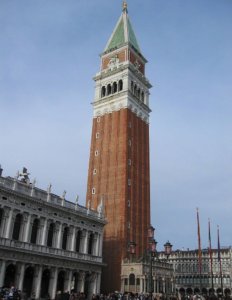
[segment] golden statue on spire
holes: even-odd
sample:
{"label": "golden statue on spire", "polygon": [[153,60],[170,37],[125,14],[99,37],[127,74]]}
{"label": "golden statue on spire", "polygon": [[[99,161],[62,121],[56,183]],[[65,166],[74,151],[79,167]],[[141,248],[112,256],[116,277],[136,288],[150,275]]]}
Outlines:
{"label": "golden statue on spire", "polygon": [[123,1],[123,11],[126,11],[127,13],[127,9],[128,5],[127,7],[127,2],[125,1]]}

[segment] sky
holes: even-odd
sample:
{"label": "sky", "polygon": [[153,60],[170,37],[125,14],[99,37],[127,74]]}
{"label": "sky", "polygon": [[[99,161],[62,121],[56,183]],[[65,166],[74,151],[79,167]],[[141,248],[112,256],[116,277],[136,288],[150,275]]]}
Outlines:
{"label": "sky", "polygon": [[[217,247],[216,234],[217,225],[220,226],[221,245],[226,246],[232,245],[231,219],[232,205],[232,41],[232,0],[128,0],[129,16],[143,55],[147,58],[146,75],[153,86],[150,97],[150,161],[151,183],[151,216],[152,224],[156,229],[156,238],[159,250],[163,250],[163,245],[168,239],[175,249],[197,248],[197,233],[196,206],[200,213],[202,248],[208,247],[207,218],[211,218],[211,233],[213,247]],[[90,142],[93,110],[91,104],[94,94],[94,85],[93,76],[99,71],[100,63],[99,54],[103,52],[106,44],[121,13],[121,0],[41,0],[37,1],[25,0],[0,0],[0,160],[4,176],[15,176],[17,170],[27,167],[32,179],[36,178],[38,187],[45,189],[51,183],[53,193],[60,195],[66,190],[66,198],[71,201],[75,201],[76,195],[80,195],[80,205],[85,203]]]}

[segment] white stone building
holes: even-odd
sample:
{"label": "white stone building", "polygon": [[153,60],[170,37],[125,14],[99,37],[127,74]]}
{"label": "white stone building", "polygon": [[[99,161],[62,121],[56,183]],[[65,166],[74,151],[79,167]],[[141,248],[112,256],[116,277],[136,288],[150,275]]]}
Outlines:
{"label": "white stone building", "polygon": [[102,207],[99,207],[98,212],[65,200],[65,191],[62,197],[51,193],[51,184],[46,192],[34,186],[36,182],[30,183],[26,168],[22,174],[18,173],[15,178],[2,176],[2,171],[0,167],[0,287],[4,286],[9,287],[13,285],[34,299],[44,298],[49,295],[50,299],[54,299],[57,291],[69,291],[73,289],[77,292],[84,292],[90,298],[92,294],[99,293],[102,268],[104,264],[102,260],[102,247],[103,229],[106,222],[102,213]]}
{"label": "white stone building", "polygon": [[[168,263],[166,259],[160,260],[157,258],[152,261],[152,265],[149,258],[144,257],[144,258],[140,260],[134,261],[125,260],[122,264],[121,285],[121,291],[126,292],[141,293],[145,294],[150,292],[152,290],[154,296],[157,295],[165,293],[168,297],[169,296],[175,293],[174,278],[173,266],[169,263]],[[152,286],[150,289],[150,284]],[[152,280],[152,283],[149,281]]]}
{"label": "white stone building", "polygon": [[[202,270],[200,275],[199,272],[199,265],[198,250],[177,250],[172,252],[169,256],[168,261],[173,265],[175,278],[176,290],[182,294],[192,294],[197,292],[201,292],[204,294],[209,294],[213,288],[215,293],[220,294],[223,289],[223,294],[231,294],[232,282],[232,251],[231,247],[222,247],[220,251],[221,262],[222,268],[222,274],[220,274],[220,265],[218,259],[218,249],[212,249],[212,268],[213,272],[211,274],[211,263],[209,253],[207,249],[202,250]],[[166,258],[164,251],[158,254],[160,258]]]}

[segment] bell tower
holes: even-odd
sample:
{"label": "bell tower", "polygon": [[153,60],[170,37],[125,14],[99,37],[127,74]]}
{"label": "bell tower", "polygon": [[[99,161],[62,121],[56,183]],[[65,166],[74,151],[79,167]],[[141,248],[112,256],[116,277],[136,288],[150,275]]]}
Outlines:
{"label": "bell tower", "polygon": [[102,285],[102,292],[120,290],[121,261],[129,256],[128,250],[133,245],[136,257],[142,256],[147,246],[147,231],[150,225],[150,186],[149,163],[149,115],[151,111],[149,107],[149,90],[151,86],[145,75],[145,66],[147,62],[142,53],[133,30],[128,14],[127,5],[124,0],[122,13],[113,31],[101,56],[101,65],[100,70],[94,78],[95,82],[95,94],[93,102],[93,118],[87,189],[86,204],[95,210],[103,201],[105,214],[108,223],[105,227],[103,246],[103,258],[107,265],[103,270]]}

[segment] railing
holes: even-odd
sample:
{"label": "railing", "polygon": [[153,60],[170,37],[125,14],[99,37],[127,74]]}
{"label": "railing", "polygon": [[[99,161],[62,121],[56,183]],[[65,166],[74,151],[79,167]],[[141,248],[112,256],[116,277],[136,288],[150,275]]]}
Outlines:
{"label": "railing", "polygon": [[28,196],[32,197],[32,199],[38,200],[64,207],[83,214],[91,216],[95,218],[102,219],[104,220],[104,216],[96,211],[92,210],[80,205],[63,199],[57,195],[53,194],[41,189],[35,187],[34,188],[32,183],[27,184],[13,178],[9,177],[0,177],[0,186],[4,187],[11,190],[22,194]]}
{"label": "railing", "polygon": [[89,261],[97,263],[102,263],[102,257],[95,256],[87,254],[74,252],[75,251],[71,251],[55,248],[51,248],[46,246],[33,244],[25,242],[12,240],[11,239],[1,238],[0,236],[0,246],[3,247],[7,247],[16,249],[20,249],[24,251],[28,251],[33,252],[40,254],[47,255],[45,254],[50,255],[62,257],[62,259],[67,258],[76,259],[90,262]]}

